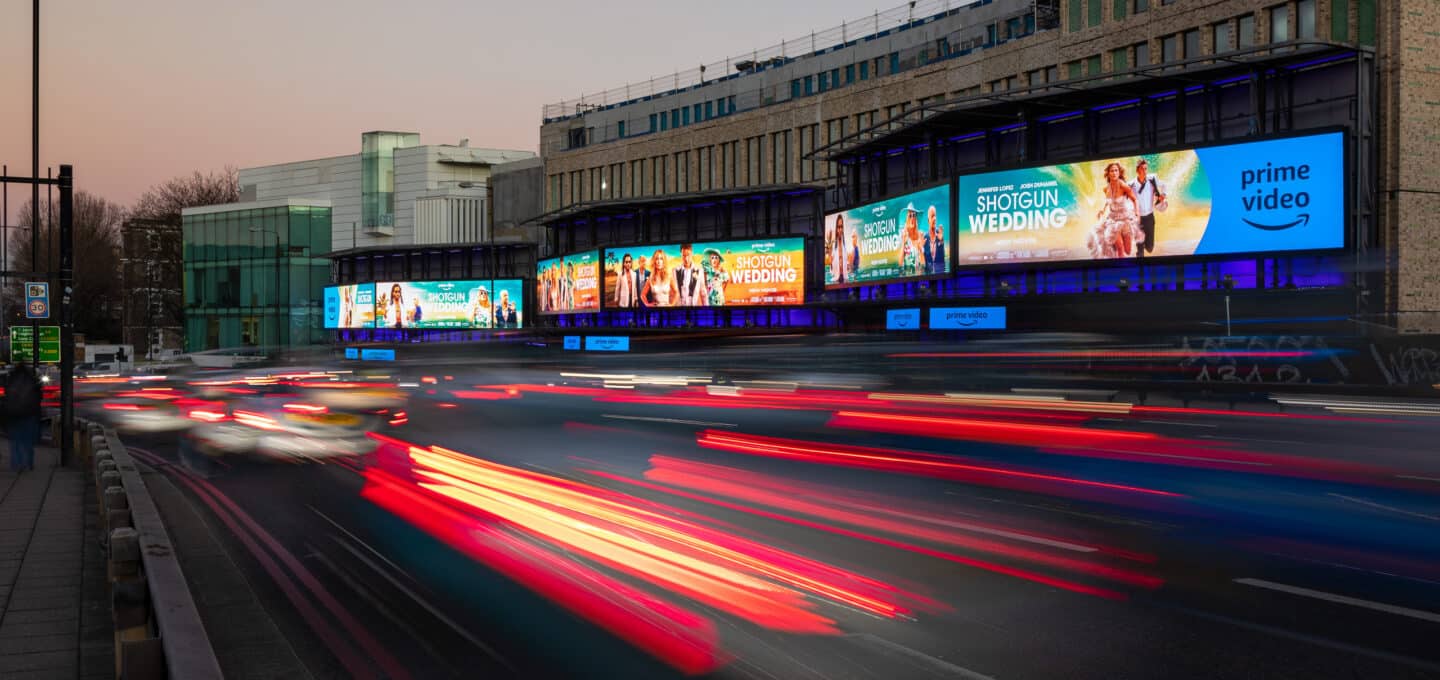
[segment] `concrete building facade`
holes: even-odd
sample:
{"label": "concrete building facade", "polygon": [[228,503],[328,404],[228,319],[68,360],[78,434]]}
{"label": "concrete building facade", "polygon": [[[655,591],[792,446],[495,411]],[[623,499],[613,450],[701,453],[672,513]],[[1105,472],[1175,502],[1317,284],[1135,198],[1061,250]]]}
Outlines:
{"label": "concrete building facade", "polygon": [[421,145],[418,133],[369,132],[362,135],[362,152],[355,154],[242,169],[239,174],[243,201],[263,201],[290,198],[328,201],[333,208],[332,251],[366,248],[401,248],[418,245],[484,241],[489,238],[492,210],[488,190],[494,165],[536,157],[531,151],[471,148],[466,140],[456,145]]}

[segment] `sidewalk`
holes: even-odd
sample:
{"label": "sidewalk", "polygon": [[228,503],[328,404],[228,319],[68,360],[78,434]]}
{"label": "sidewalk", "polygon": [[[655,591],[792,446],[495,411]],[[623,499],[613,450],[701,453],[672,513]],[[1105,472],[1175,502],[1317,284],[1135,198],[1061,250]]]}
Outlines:
{"label": "sidewalk", "polygon": [[19,475],[8,470],[9,442],[0,438],[0,679],[23,680],[30,678],[83,679],[114,678],[113,636],[105,578],[105,565],[98,541],[97,502],[87,485],[85,472],[77,468],[57,468],[58,449],[38,446],[34,471]]}

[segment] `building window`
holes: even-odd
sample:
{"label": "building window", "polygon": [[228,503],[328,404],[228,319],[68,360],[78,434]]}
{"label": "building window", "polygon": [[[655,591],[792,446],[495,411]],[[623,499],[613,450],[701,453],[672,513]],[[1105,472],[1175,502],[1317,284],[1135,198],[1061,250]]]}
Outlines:
{"label": "building window", "polygon": [[674,189],[676,193],[691,192],[690,179],[690,154],[688,150],[683,152],[675,152],[674,157],[675,179]]}
{"label": "building window", "polygon": [[1112,71],[1119,72],[1128,70],[1128,54],[1129,48],[1120,48],[1111,51]]}
{"label": "building window", "polygon": [[1068,69],[1068,79],[1077,79],[1083,76],[1083,64],[1079,61],[1072,61],[1067,65]]}
{"label": "building window", "polygon": [[1256,32],[1255,17],[1253,14],[1247,14],[1239,17],[1237,21],[1236,38],[1236,44],[1238,49],[1245,49],[1253,47],[1255,43]]}
{"label": "building window", "polygon": [[987,26],[987,35],[986,44],[987,46],[996,44],[997,40],[997,28],[996,24],[991,24]]}
{"label": "building window", "polygon": [[840,78],[840,69],[837,67],[831,70],[830,75],[831,85],[832,89],[840,87],[841,83]]}
{"label": "building window", "polygon": [[670,117],[670,126],[673,128],[677,128],[681,126],[680,109],[672,109]]}
{"label": "building window", "polygon": [[790,95],[792,99],[799,98],[801,95],[801,83],[799,79],[793,79],[790,83],[791,89],[791,93]]}
{"label": "building window", "polygon": [[1290,24],[1289,9],[1287,5],[1279,5],[1269,9],[1270,31],[1270,42],[1274,43],[1279,42],[1284,42],[1290,40]]}
{"label": "building window", "polygon": [[826,92],[830,86],[829,72],[820,72],[818,79],[818,88],[819,92]]}
{"label": "building window", "polygon": [[1130,0],[1114,0],[1113,11],[1113,16],[1114,20],[1119,21],[1126,18],[1129,7]]}
{"label": "building window", "polygon": [[1134,14],[1139,14],[1148,11],[1149,7],[1149,0],[1134,0],[1132,5]]}
{"label": "building window", "polygon": [[862,82],[869,79],[869,61],[863,61],[858,64],[859,68],[859,77]]}
{"label": "building window", "polygon": [[1101,55],[1094,55],[1086,59],[1086,70],[1087,74],[1092,76],[1102,74],[1102,59]]}
{"label": "building window", "polygon": [[1222,53],[1230,51],[1233,47],[1231,40],[1231,27],[1229,22],[1222,22],[1212,25],[1212,49],[1214,53]]}
{"label": "building window", "polygon": [[617,123],[617,136],[623,139],[626,135],[626,121],[622,120]]}
{"label": "building window", "polygon": [[728,95],[727,100],[726,108],[727,114],[732,113],[736,111],[736,102],[735,95]]}
{"label": "building window", "polygon": [[1032,87],[1046,83],[1044,69],[1036,69],[1027,73],[1027,77],[1028,85]]}
{"label": "building window", "polygon": [[1349,42],[1348,18],[1349,10],[1349,0],[1331,0],[1331,39],[1340,42]]}
{"label": "building window", "polygon": [[900,71],[900,60],[898,52],[892,52],[889,56],[889,73],[893,74]]}
{"label": "building window", "polygon": [[1059,69],[1058,64],[1054,66],[1050,66],[1045,69],[1045,82],[1050,83],[1058,82],[1060,80],[1059,75]]}
{"label": "building window", "polygon": [[1083,5],[1084,0],[1068,0],[1068,15],[1069,31],[1074,32],[1082,29]]}
{"label": "building window", "polygon": [[1184,52],[1183,57],[1188,59],[1200,56],[1201,52],[1200,37],[1200,31],[1197,29],[1192,29],[1184,32],[1183,36],[1184,42]]}
{"label": "building window", "polygon": [[772,160],[774,183],[790,183],[790,130],[785,130],[777,133],[772,133]]}
{"label": "building window", "polygon": [[726,176],[725,181],[729,187],[733,187],[738,186],[739,158],[740,158],[739,147],[739,141],[728,142],[728,163],[725,170]]}
{"label": "building window", "polygon": [[684,126],[688,126],[690,123],[690,107],[680,107],[681,121],[680,125]]}
{"label": "building window", "polygon": [[1103,11],[1102,0],[1089,0],[1088,5],[1088,26],[1093,27],[1100,25],[1102,23]]}
{"label": "building window", "polygon": [[1297,32],[1297,38],[1304,40],[1314,39],[1316,35],[1316,11],[1315,0],[1297,0],[1296,4]]}
{"label": "building window", "polygon": [[708,120],[714,117],[713,102],[707,101],[705,104],[705,119]]}
{"label": "building window", "polygon": [[1161,39],[1161,47],[1162,49],[1161,62],[1167,64],[1179,60],[1179,51],[1180,45],[1179,40],[1179,36],[1172,34]]}
{"label": "building window", "polygon": [[703,120],[702,115],[703,111],[703,107],[701,103],[697,103],[693,105],[693,118],[694,122],[698,123]]}
{"label": "building window", "polygon": [[806,75],[803,80],[803,91],[806,96],[813,94],[813,76]]}
{"label": "building window", "polygon": [[1375,0],[1356,0],[1357,34],[1357,40],[1360,44],[1370,46],[1375,45],[1376,27],[1376,5]]}
{"label": "building window", "polygon": [[850,84],[854,82],[856,74],[854,64],[850,64],[845,67],[845,84]]}
{"label": "building window", "polygon": [[1149,42],[1142,42],[1133,45],[1134,55],[1134,64],[1137,68],[1149,66],[1151,63],[1149,52]]}
{"label": "building window", "polygon": [[653,114],[649,114],[649,130],[652,132],[658,131],[657,122],[657,115],[652,113]]}

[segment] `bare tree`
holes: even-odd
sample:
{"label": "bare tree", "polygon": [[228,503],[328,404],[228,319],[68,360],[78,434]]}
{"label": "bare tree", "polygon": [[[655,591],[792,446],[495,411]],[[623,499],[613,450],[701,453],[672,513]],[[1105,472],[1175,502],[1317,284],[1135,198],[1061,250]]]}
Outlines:
{"label": "bare tree", "polygon": [[183,296],[178,293],[182,290],[183,260],[182,211],[186,208],[237,202],[240,196],[238,170],[230,165],[219,171],[178,176],[152,187],[139,197],[127,216],[126,231],[131,235],[122,241],[126,270],[122,280],[126,300],[132,303],[143,302],[124,322],[128,342],[135,342],[132,331],[138,330],[144,342],[136,342],[136,347],[149,347],[153,341],[147,329],[154,327],[180,327],[184,325]]}
{"label": "bare tree", "polygon": [[[118,204],[78,189],[73,195],[73,213],[74,281],[72,297],[72,316],[76,331],[93,338],[105,339],[118,338],[122,296],[120,284],[120,224],[125,212]],[[12,230],[9,246],[12,267],[17,271],[34,272],[37,280],[59,279],[59,202],[42,199],[39,212],[44,219],[40,220],[40,259],[37,266],[30,253],[37,211],[29,201],[21,207],[18,224],[21,228]],[[14,280],[7,294],[11,299],[24,300],[20,280]],[[24,322],[24,309],[11,309],[11,324]],[[61,292],[52,289],[52,298],[58,302]]]}
{"label": "bare tree", "polygon": [[184,208],[238,202],[240,194],[238,170],[230,165],[219,171],[203,174],[197,171],[188,176],[179,176],[152,187],[141,196],[130,210],[129,217],[141,219],[154,220],[175,225],[181,225],[181,213]]}

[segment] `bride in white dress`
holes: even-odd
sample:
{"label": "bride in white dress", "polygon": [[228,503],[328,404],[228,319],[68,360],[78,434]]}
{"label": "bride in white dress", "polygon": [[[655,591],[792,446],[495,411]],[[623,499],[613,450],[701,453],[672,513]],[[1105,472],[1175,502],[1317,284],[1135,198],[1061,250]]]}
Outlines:
{"label": "bride in white dress", "polygon": [[679,292],[673,270],[668,267],[668,259],[662,250],[657,249],[652,257],[651,263],[653,272],[641,293],[641,300],[655,307],[671,307],[679,297]]}

